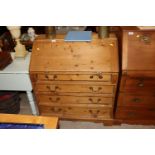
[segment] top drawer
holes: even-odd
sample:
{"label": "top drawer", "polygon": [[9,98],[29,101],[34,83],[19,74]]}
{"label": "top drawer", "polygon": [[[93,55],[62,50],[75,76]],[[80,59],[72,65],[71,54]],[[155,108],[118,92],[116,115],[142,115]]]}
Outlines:
{"label": "top drawer", "polygon": [[32,82],[43,81],[45,82],[46,80],[46,82],[55,81],[90,81],[95,82],[95,81],[108,83],[111,84],[116,84],[118,80],[118,73],[104,73],[100,72],[96,73],[84,73],[80,72],[78,73],[62,72],[64,73],[56,72],[43,72],[39,73],[37,72],[33,72],[35,73],[31,73],[30,75]]}
{"label": "top drawer", "polygon": [[48,74],[44,73],[46,74],[38,74],[37,78],[38,80],[57,81],[62,81],[60,80],[67,81],[75,81],[73,80],[82,81],[98,81],[111,82],[111,75],[109,74],[104,74],[100,73],[96,74]]}
{"label": "top drawer", "polygon": [[154,62],[155,54],[155,31],[125,31],[123,34],[123,45],[122,62],[123,70],[155,70],[155,60]]}

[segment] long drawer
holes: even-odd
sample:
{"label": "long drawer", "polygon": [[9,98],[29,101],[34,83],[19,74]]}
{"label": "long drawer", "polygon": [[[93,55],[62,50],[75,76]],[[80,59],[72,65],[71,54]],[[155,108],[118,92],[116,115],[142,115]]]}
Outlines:
{"label": "long drawer", "polygon": [[37,80],[46,81],[96,81],[111,82],[112,80],[112,75],[110,74],[99,73],[93,74],[48,74],[44,73],[46,74],[38,74],[37,76]]}
{"label": "long drawer", "polygon": [[137,77],[125,76],[126,77],[122,76],[121,85],[121,91],[124,92],[140,92],[149,93],[149,91],[154,92],[155,92],[155,77],[144,77],[146,76],[141,77]]}
{"label": "long drawer", "polygon": [[97,84],[93,85],[89,84],[58,84],[60,83],[56,84],[52,84],[48,83],[49,84],[37,84],[35,87],[35,91],[40,92],[46,91],[49,92],[62,93],[66,92],[67,93],[98,93],[113,94],[114,92],[114,87],[116,86],[110,85],[102,85]]}
{"label": "long drawer", "polygon": [[130,94],[120,93],[119,95],[118,102],[118,106],[122,106],[135,107],[155,107],[155,95],[148,95],[134,94]]}
{"label": "long drawer", "polygon": [[68,106],[40,106],[40,114],[43,115],[57,116],[61,118],[66,118],[83,119],[92,119],[96,120],[111,119],[112,117],[112,110],[111,108],[99,107],[84,107]]}
{"label": "long drawer", "polygon": [[128,110],[125,106],[125,108],[117,108],[116,117],[118,119],[134,119],[132,120],[137,119],[144,119],[142,120],[149,119],[155,119],[155,108],[149,108],[151,109],[147,108],[143,109],[135,108],[134,109],[128,108]]}
{"label": "long drawer", "polygon": [[66,96],[62,95],[51,95],[41,94],[37,94],[37,100],[39,105],[44,105],[48,106],[53,105],[68,104],[68,103],[71,104],[91,104],[98,105],[102,104],[108,106],[112,106],[113,104],[113,99],[112,97],[96,96],[76,96],[64,95]]}

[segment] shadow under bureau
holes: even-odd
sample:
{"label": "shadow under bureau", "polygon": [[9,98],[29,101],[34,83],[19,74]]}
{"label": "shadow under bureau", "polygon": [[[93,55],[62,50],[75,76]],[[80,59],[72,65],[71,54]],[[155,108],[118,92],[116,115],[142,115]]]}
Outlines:
{"label": "shadow under bureau", "polygon": [[30,67],[30,75],[40,115],[58,116],[59,118],[66,119],[91,120],[97,121],[98,120],[109,120],[113,119],[113,114],[116,92],[118,77],[119,66],[118,65],[118,60],[117,39],[115,38],[98,39],[97,35],[93,34],[91,42],[65,42],[62,35],[61,37],[57,36],[55,42],[51,42],[51,40],[45,39],[44,36],[39,36],[35,41],[33,45]]}

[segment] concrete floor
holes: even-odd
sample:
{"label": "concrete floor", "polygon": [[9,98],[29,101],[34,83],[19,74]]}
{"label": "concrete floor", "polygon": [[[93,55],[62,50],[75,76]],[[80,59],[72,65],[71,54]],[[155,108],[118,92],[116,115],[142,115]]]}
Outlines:
{"label": "concrete floor", "polygon": [[[131,125],[123,124],[118,126],[114,125],[116,126],[104,126],[103,123],[86,122],[80,121],[69,121],[65,120],[65,121],[60,120],[59,123],[59,128],[62,129],[154,129],[155,127],[155,126],[151,125],[147,126],[141,125]],[[20,94],[21,99],[21,103],[20,114],[26,114],[30,115],[32,114],[31,111],[28,100],[26,95],[27,94],[23,92],[23,93]]]}

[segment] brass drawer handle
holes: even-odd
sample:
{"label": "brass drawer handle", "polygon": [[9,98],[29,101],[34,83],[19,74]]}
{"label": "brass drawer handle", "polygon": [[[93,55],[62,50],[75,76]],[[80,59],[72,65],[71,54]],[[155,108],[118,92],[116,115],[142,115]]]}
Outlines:
{"label": "brass drawer handle", "polygon": [[143,35],[141,36],[140,37],[140,41],[144,42],[145,43],[150,43],[151,42],[151,38],[149,36]]}
{"label": "brass drawer handle", "polygon": [[57,113],[62,111],[62,109],[57,107],[54,107],[50,109],[52,112],[56,112]]}
{"label": "brass drawer handle", "polygon": [[143,87],[144,85],[143,80],[139,80],[138,85],[137,83],[138,87]]}
{"label": "brass drawer handle", "polygon": [[98,92],[103,88],[101,87],[89,87],[89,89],[93,92]]}
{"label": "brass drawer handle", "polygon": [[90,114],[94,117],[97,117],[100,111],[101,110],[96,110],[92,111],[94,110],[89,110]]}
{"label": "brass drawer handle", "polygon": [[54,80],[54,76],[52,75],[47,75],[46,73],[45,78],[48,80]]}
{"label": "brass drawer handle", "polygon": [[99,72],[95,75],[97,75],[99,79],[103,79],[103,73],[101,72]]}
{"label": "brass drawer handle", "polygon": [[51,97],[48,99],[52,102],[57,102],[61,99],[58,97],[54,99],[53,97],[52,97]]}
{"label": "brass drawer handle", "polygon": [[53,85],[49,86],[47,86],[47,90],[48,89],[52,92],[56,92],[57,89],[61,89],[57,86]]}
{"label": "brass drawer handle", "polygon": [[45,77],[46,79],[51,80],[55,80],[57,77],[57,75],[47,75],[46,73]]}
{"label": "brass drawer handle", "polygon": [[98,79],[103,79],[103,76],[101,75],[97,76],[100,78]]}
{"label": "brass drawer handle", "polygon": [[140,87],[143,87],[145,85],[142,83],[138,83],[139,88]]}
{"label": "brass drawer handle", "polygon": [[141,99],[137,98],[133,98],[132,101],[136,103],[140,103],[141,101]]}
{"label": "brass drawer handle", "polygon": [[97,74],[95,75],[91,75],[90,78],[91,79],[95,78],[93,77],[96,76],[100,79],[103,79],[103,76],[101,74]]}
{"label": "brass drawer handle", "polygon": [[99,97],[95,102],[92,98],[89,98],[89,101],[94,104],[94,103],[98,104],[101,100]]}

